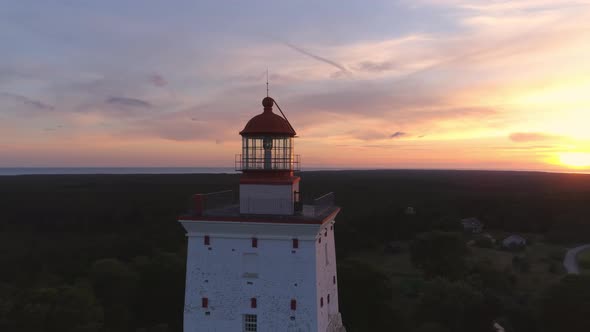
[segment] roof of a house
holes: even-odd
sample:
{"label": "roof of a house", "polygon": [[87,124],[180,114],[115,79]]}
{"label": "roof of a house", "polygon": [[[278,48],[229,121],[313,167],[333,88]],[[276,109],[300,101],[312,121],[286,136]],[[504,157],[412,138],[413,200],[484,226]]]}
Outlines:
{"label": "roof of a house", "polygon": [[503,240],[504,243],[509,242],[526,242],[526,239],[520,235],[514,234],[507,237]]}
{"label": "roof of a house", "polygon": [[472,224],[470,225],[477,224],[482,224],[482,223],[479,219],[473,217],[469,218],[465,218],[460,221],[465,225]]}

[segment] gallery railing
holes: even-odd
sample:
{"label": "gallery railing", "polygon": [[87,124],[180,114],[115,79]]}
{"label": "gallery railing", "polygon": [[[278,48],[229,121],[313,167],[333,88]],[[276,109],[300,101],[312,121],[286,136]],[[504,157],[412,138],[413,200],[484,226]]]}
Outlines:
{"label": "gallery railing", "polygon": [[236,204],[237,201],[235,196],[233,190],[226,190],[222,191],[204,194],[197,194],[193,195],[193,204],[191,204],[193,207],[192,212],[198,215],[203,215],[207,212],[212,210],[219,209]]}
{"label": "gallery railing", "polygon": [[250,157],[240,154],[235,155],[235,171],[254,170],[275,170],[298,171],[300,170],[300,155],[295,155],[291,158],[275,157],[266,158],[262,157]]}
{"label": "gallery railing", "polygon": [[335,196],[333,192],[330,192],[319,197],[313,200],[310,205],[303,205],[303,215],[310,217],[319,217],[323,216],[332,211],[335,206]]}

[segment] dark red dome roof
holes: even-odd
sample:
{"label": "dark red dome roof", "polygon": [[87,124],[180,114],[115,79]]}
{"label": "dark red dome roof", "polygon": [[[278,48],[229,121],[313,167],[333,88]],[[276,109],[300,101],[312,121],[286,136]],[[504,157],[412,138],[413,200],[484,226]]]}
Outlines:
{"label": "dark red dome roof", "polygon": [[291,136],[291,137],[296,135],[296,133],[287,120],[281,116],[272,112],[272,105],[274,104],[274,100],[269,97],[265,97],[262,102],[264,109],[263,113],[255,116],[251,119],[248,122],[244,128],[240,133],[240,135],[270,135]]}

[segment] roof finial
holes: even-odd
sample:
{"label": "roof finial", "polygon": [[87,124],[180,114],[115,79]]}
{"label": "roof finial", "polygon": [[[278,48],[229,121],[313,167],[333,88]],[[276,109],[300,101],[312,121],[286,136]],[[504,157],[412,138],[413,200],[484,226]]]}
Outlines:
{"label": "roof finial", "polygon": [[267,98],[269,95],[269,89],[268,74],[268,68],[267,66],[266,73],[266,84]]}

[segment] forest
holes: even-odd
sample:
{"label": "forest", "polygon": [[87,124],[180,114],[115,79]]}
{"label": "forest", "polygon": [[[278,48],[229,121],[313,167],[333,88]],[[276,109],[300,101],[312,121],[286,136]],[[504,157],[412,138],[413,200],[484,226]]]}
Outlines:
{"label": "forest", "polygon": [[[561,251],[554,250],[590,242],[590,175],[531,172],[392,170],[369,171],[326,171],[300,172],[303,200],[308,200],[333,191],[342,210],[337,219],[336,230],[340,307],[348,331],[462,332],[467,331],[493,331],[493,323],[499,323],[507,332],[590,331],[590,276],[566,275],[560,268]],[[46,175],[0,176],[0,331],[53,332],[100,332],[104,331],[169,332],[182,330],[186,247],[186,237],[177,217],[190,208],[192,194],[238,188],[239,174],[169,174],[165,175]],[[489,253],[466,244],[468,239],[459,226],[459,219],[475,216],[484,222],[487,231],[525,234],[551,250],[543,259],[546,279],[533,288],[526,284],[539,273],[526,260],[533,246],[520,253],[506,254],[511,259],[510,268],[498,268],[479,253]],[[389,272],[380,262],[406,261],[412,273]],[[384,254],[384,248],[395,242],[402,252]],[[416,212],[410,216],[404,211],[411,206]]]}

